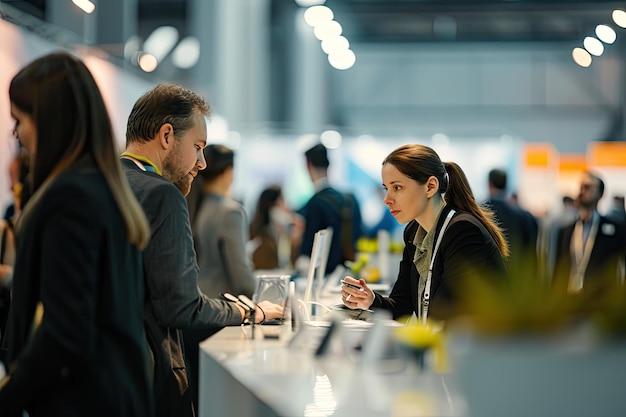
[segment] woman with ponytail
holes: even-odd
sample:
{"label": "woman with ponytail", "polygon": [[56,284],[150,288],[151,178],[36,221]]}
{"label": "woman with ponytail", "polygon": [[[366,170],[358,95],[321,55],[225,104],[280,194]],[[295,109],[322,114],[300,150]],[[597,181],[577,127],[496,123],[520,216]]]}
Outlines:
{"label": "woman with ponytail", "polygon": [[427,317],[442,320],[460,313],[460,288],[472,277],[507,280],[507,273],[503,259],[508,256],[508,247],[500,229],[494,221],[493,213],[480,206],[475,199],[463,170],[454,162],[442,162],[434,150],[424,145],[410,144],[396,149],[385,158],[382,165],[382,180],[386,193],[384,202],[400,224],[407,224],[404,233],[405,246],[397,280],[388,298],[370,290],[364,280],[346,277],[345,281],[364,288],[360,290],[347,285],[342,285],[342,300],[348,308],[380,308],[390,310],[394,319],[414,314],[424,322]]}

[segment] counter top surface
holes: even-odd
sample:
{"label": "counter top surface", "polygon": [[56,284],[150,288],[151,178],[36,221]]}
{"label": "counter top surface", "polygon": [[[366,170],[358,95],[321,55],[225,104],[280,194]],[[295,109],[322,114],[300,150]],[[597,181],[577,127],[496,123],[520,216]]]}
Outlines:
{"label": "counter top surface", "polygon": [[[253,415],[284,416],[381,416],[398,415],[461,416],[461,404],[454,400],[450,388],[450,375],[420,372],[415,364],[404,360],[365,364],[357,352],[342,352],[316,357],[312,347],[317,345],[326,329],[309,327],[304,333],[307,340],[290,343],[291,336],[271,340],[259,338],[258,327],[256,340],[246,339],[240,327],[229,327],[201,343],[200,416],[219,415],[215,414],[217,402],[229,404],[233,407],[223,412],[244,412],[244,403],[249,402],[251,407],[256,407]],[[238,392],[225,403],[223,395],[223,384],[229,385],[230,377]]]}

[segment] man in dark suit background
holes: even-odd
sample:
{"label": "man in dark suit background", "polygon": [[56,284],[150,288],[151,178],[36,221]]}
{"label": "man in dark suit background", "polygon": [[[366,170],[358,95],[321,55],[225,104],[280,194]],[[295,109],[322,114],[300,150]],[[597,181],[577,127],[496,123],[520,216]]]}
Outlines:
{"label": "man in dark suit background", "polygon": [[506,262],[507,269],[511,277],[530,275],[534,276],[538,273],[537,258],[538,222],[532,214],[510,203],[507,199],[507,172],[501,169],[492,169],[488,175],[489,199],[484,203],[494,212],[499,225],[502,229],[509,245],[510,255]]}
{"label": "man in dark suit background", "polygon": [[326,269],[326,273],[332,273],[337,266],[342,264],[347,260],[354,260],[354,253],[357,239],[361,234],[361,215],[359,205],[355,197],[350,194],[343,193],[332,187],[328,181],[327,174],[329,163],[326,146],[317,144],[305,152],[308,172],[315,188],[315,193],[307,203],[299,212],[305,218],[305,228],[296,266],[301,271],[305,270],[312,252],[314,236],[317,231],[331,227],[333,231]]}
{"label": "man in dark suit background", "polygon": [[604,192],[604,181],[597,175],[587,171],[582,177],[578,196],[575,201],[578,208],[579,218],[574,222],[562,228],[559,232],[557,239],[557,246],[556,263],[552,282],[559,288],[572,294],[578,294],[584,290],[588,296],[592,289],[597,289],[623,279],[626,256],[626,233],[624,226],[609,219],[599,214],[596,207]]}

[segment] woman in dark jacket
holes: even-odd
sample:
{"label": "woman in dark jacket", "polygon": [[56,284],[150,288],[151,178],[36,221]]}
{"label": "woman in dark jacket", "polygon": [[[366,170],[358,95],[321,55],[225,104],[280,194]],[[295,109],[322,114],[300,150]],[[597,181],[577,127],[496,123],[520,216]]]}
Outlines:
{"label": "woman in dark jacket", "polygon": [[16,137],[27,150],[31,159],[32,195],[16,223],[17,249],[14,271],[13,294],[7,337],[9,348],[9,373],[0,383],[0,415],[5,416],[21,416],[24,409],[31,416],[149,416],[154,413],[149,380],[149,361],[143,321],[143,280],[140,251],[148,241],[149,231],[147,221],[122,172],[110,122],[102,97],[90,72],[81,61],[66,53],[55,53],[39,58],[21,70],[11,81],[9,92]]}
{"label": "woman in dark jacket", "polygon": [[472,193],[466,177],[462,170],[456,163],[450,162],[443,163],[435,151],[427,146],[413,144],[403,146],[395,150],[383,161],[382,174],[383,184],[386,190],[385,203],[398,222],[402,224],[407,223],[404,234],[405,246],[397,280],[388,298],[370,290],[364,280],[346,277],[346,281],[363,288],[359,289],[346,285],[342,285],[342,299],[345,305],[351,308],[383,308],[391,311],[394,318],[409,316],[414,313],[422,320],[428,318],[445,319],[459,312],[461,288],[471,277],[507,280],[507,273],[503,260],[508,254],[507,244],[491,213],[478,205]]}

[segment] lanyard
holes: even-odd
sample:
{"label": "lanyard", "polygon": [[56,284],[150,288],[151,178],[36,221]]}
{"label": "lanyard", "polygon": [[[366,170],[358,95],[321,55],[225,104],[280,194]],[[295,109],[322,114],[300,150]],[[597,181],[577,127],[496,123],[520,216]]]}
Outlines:
{"label": "lanyard", "polygon": [[125,152],[120,155],[132,160],[139,166],[139,163],[143,164],[143,167],[140,166],[144,171],[149,170],[156,173],[162,177],[162,172],[152,161],[147,158],[143,156],[128,152]]}
{"label": "lanyard", "polygon": [[432,277],[432,272],[436,255],[444,234],[455,212],[453,208],[447,215],[442,227],[440,233],[434,246],[428,273],[425,285],[424,292],[423,296],[421,300],[421,306],[417,309],[423,324],[426,324],[429,306],[430,298],[430,293]]}

